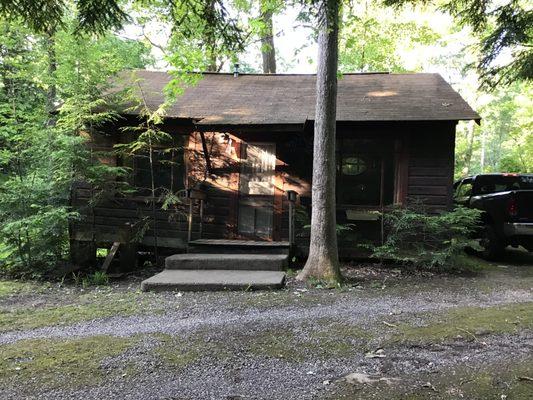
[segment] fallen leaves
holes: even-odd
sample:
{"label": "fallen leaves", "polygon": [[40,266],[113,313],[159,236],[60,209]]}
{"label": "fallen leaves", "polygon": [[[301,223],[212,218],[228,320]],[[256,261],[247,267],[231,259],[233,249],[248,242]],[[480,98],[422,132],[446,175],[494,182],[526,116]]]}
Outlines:
{"label": "fallen leaves", "polygon": [[378,349],[372,352],[369,352],[365,354],[365,358],[384,358],[387,356],[384,354],[384,350],[381,348]]}
{"label": "fallen leaves", "polygon": [[376,383],[383,382],[389,385],[393,384],[395,382],[401,380],[398,378],[380,377],[367,374],[363,373],[350,373],[341,379],[350,384],[371,384]]}

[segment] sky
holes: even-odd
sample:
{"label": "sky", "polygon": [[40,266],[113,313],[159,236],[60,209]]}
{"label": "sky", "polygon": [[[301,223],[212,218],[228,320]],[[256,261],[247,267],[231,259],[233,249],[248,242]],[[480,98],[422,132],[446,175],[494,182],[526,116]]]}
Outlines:
{"label": "sky", "polygon": [[[474,95],[477,82],[474,74],[463,74],[454,66],[433,62],[438,58],[449,58],[459,52],[466,46],[472,43],[472,37],[466,29],[452,33],[453,20],[450,16],[440,13],[409,9],[403,9],[402,14],[402,20],[424,20],[430,25],[432,29],[446,38],[446,44],[413,48],[403,51],[401,56],[407,69],[439,73],[470,102],[475,103],[476,99]],[[278,73],[316,73],[317,44],[311,37],[311,29],[302,25],[297,19],[299,10],[295,8],[288,8],[282,13],[274,17],[275,42]],[[121,36],[133,39],[148,39],[156,46],[152,46],[152,54],[157,61],[152,69],[165,70],[170,67],[164,60],[164,53],[157,47],[164,47],[170,32],[170,27],[157,22],[150,22],[143,27],[133,24],[126,26]],[[239,59],[239,63],[254,67],[257,71],[261,70],[260,44],[257,40]],[[232,71],[232,65],[226,64],[223,69],[224,73]],[[355,7],[363,7],[364,3],[356,3]],[[385,12],[394,13],[391,9]],[[362,11],[356,9],[356,13]]]}

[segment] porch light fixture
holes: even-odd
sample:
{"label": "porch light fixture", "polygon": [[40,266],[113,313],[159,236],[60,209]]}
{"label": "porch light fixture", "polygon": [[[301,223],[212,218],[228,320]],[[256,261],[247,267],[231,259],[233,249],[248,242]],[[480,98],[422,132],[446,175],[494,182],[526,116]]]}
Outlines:
{"label": "porch light fixture", "polygon": [[287,193],[287,197],[289,202],[293,203],[296,202],[298,193],[297,192],[292,190],[289,190],[285,193]]}

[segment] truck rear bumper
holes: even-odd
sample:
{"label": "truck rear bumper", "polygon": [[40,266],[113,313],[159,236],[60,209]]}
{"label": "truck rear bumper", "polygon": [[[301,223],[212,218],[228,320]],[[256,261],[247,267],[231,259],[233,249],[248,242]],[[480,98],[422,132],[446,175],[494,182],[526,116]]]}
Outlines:
{"label": "truck rear bumper", "polygon": [[533,223],[504,223],[504,233],[506,237],[515,236],[533,236]]}

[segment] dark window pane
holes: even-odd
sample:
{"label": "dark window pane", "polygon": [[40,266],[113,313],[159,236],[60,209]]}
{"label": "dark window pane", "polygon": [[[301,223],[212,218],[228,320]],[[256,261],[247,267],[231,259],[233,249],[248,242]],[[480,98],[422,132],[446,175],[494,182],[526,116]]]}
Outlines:
{"label": "dark window pane", "polygon": [[367,205],[371,206],[380,205],[382,198],[385,205],[393,203],[394,181],[394,156],[392,148],[392,141],[382,142],[378,140],[364,139],[340,139],[337,144],[337,151],[339,163],[337,185],[337,203],[344,205]]}
{"label": "dark window pane", "polygon": [[[163,189],[166,189],[175,191],[184,188],[183,173],[183,155],[182,151],[172,151],[157,150],[153,152],[153,165],[154,185],[157,193],[161,193]],[[149,195],[152,187],[152,181],[150,163],[150,159],[148,154],[143,154],[134,156],[134,184],[141,195]]]}

